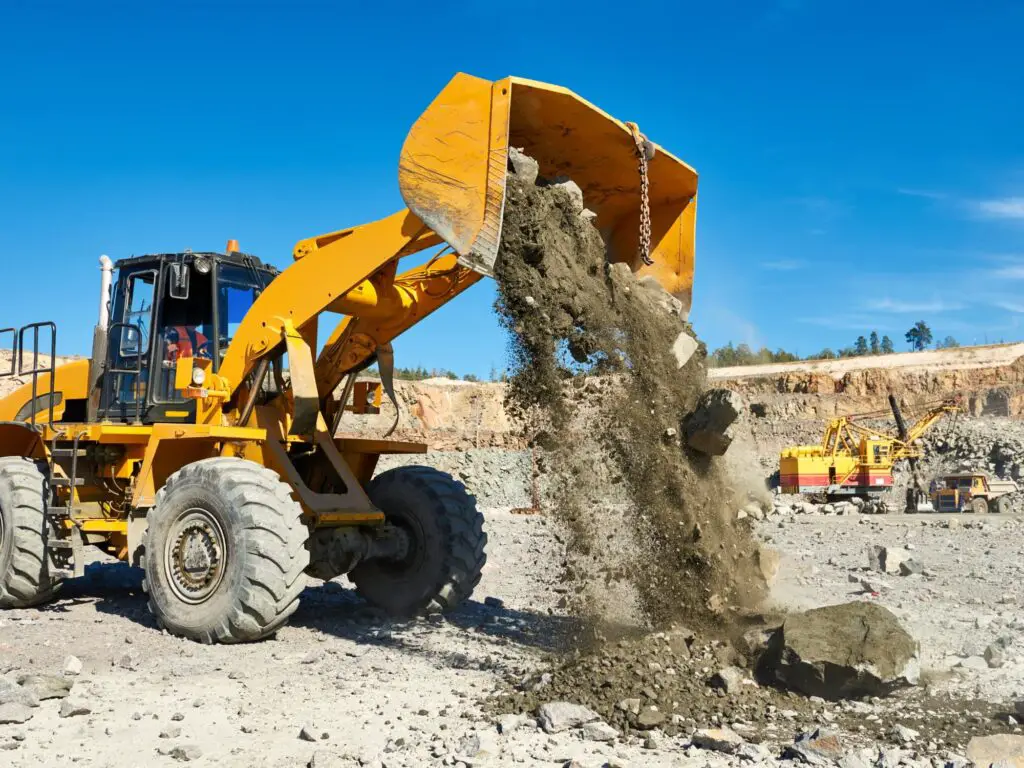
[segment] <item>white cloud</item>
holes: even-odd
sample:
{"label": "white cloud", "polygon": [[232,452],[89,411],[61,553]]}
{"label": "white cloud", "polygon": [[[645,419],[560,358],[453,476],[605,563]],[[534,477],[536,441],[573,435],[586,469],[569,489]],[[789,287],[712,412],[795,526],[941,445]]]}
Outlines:
{"label": "white cloud", "polygon": [[765,262],[761,265],[765,269],[775,271],[794,271],[805,267],[806,263],[800,260],[792,259],[782,259]]}
{"label": "white cloud", "polygon": [[948,302],[938,299],[927,301],[909,301],[895,300],[887,297],[882,299],[868,302],[867,308],[875,311],[895,313],[938,313],[963,309],[964,305],[960,303]]}
{"label": "white cloud", "polygon": [[1008,311],[1014,313],[1024,313],[1024,302],[1018,302],[1007,300],[1002,300],[994,302],[994,306]]}
{"label": "white cloud", "polygon": [[1024,197],[1008,197],[974,201],[972,205],[974,211],[980,218],[993,219],[1024,220]]}
{"label": "white cloud", "polygon": [[1017,280],[1024,279],[1024,265],[1009,265],[991,271],[990,274],[992,277],[1006,279]]}

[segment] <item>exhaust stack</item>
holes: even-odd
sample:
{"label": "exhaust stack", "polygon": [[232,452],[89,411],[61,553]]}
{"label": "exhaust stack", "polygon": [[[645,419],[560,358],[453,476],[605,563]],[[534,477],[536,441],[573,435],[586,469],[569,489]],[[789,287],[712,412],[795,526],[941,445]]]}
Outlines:
{"label": "exhaust stack", "polygon": [[99,259],[101,274],[101,285],[98,327],[104,331],[107,330],[109,323],[109,309],[110,289],[112,282],[113,262],[105,255],[101,255]]}

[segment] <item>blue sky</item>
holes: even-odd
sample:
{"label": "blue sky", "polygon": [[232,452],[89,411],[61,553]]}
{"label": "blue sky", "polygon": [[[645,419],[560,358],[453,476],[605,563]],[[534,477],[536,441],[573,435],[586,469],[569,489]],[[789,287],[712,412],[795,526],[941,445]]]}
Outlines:
{"label": "blue sky", "polygon": [[[514,74],[568,86],[619,118],[638,121],[647,134],[695,167],[701,175],[693,323],[709,346],[739,341],[808,353],[846,345],[873,328],[897,341],[918,318],[965,343],[1024,338],[1024,60],[1020,52],[1024,2],[779,2],[565,3],[542,2],[322,3],[17,3],[0,0],[0,59],[4,106],[0,114],[0,245],[4,326],[51,318],[59,322],[63,352],[87,352],[98,291],[97,257],[192,249],[221,250],[229,237],[278,266],[286,266],[295,240],[381,217],[401,207],[396,181],[398,153],[407,128],[456,70],[491,78]],[[504,339],[491,312],[494,285],[485,281],[398,341],[397,363],[484,374],[505,363]]]}

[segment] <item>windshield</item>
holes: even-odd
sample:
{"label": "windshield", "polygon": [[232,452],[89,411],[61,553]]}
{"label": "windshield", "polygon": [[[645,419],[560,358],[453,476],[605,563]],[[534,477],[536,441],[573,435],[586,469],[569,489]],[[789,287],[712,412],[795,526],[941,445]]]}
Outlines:
{"label": "windshield", "polygon": [[270,282],[271,276],[256,269],[220,263],[218,275],[218,319],[221,351],[223,355],[256,298],[265,286]]}

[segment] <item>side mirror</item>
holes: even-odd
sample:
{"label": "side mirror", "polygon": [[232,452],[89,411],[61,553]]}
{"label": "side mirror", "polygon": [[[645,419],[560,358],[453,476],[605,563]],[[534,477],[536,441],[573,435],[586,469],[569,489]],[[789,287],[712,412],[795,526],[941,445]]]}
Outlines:
{"label": "side mirror", "polygon": [[170,264],[170,278],[168,287],[169,297],[177,299],[188,299],[189,295],[190,277],[191,272],[184,263],[179,262]]}

